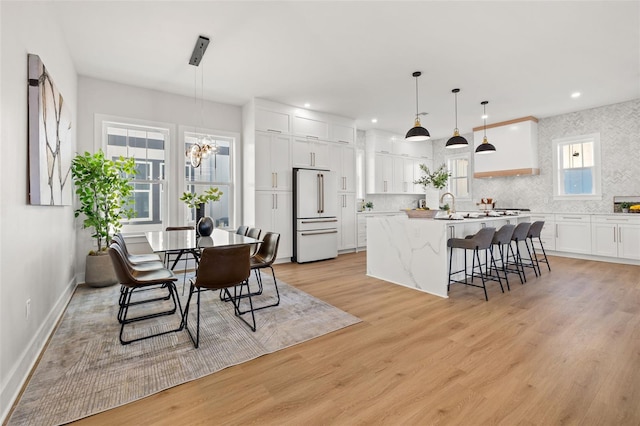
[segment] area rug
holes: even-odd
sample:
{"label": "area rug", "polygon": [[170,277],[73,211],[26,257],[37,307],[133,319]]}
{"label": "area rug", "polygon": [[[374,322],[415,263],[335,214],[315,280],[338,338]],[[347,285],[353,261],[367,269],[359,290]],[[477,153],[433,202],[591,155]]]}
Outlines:
{"label": "area rug", "polygon": [[[122,346],[118,340],[119,324],[116,319],[119,286],[98,289],[79,286],[9,421],[8,425],[53,425],[66,423],[119,406],[224,369],[360,322],[358,318],[278,280],[281,299],[280,306],[256,311],[257,331],[253,332],[234,315],[232,304],[221,302],[217,292],[204,292],[202,296],[200,347],[195,349],[186,331],[172,333]],[[155,331],[176,326],[177,316],[167,316],[132,324],[125,337],[130,338],[141,332],[148,332],[150,326]],[[271,277],[264,276],[264,294],[253,299],[255,304],[267,303],[276,296]],[[189,317],[190,327],[195,325],[195,304],[193,299]],[[177,285],[180,294],[182,284]],[[186,294],[180,297],[186,302]]]}

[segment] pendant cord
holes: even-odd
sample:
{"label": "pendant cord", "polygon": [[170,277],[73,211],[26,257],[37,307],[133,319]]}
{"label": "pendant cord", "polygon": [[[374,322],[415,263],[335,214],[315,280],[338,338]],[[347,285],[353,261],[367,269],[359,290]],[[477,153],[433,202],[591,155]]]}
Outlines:
{"label": "pendant cord", "polygon": [[457,122],[457,93],[455,93],[455,128],[458,129]]}
{"label": "pendant cord", "polygon": [[419,116],[418,95],[418,77],[416,77],[416,120],[417,120]]}

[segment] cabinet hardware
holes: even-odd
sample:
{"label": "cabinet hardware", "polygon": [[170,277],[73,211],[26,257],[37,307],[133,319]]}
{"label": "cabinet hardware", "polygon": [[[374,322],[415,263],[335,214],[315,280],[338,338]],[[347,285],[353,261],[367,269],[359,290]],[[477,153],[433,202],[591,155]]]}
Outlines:
{"label": "cabinet hardware", "polygon": [[567,217],[563,216],[562,218],[564,219],[575,220],[580,220],[583,218],[579,217]]}
{"label": "cabinet hardware", "polygon": [[268,132],[278,133],[282,133],[282,131],[274,129],[267,129]]}
{"label": "cabinet hardware", "polygon": [[337,140],[340,142],[349,144],[351,142],[349,141],[341,140]]}
{"label": "cabinet hardware", "polygon": [[275,209],[275,196],[277,195],[273,194],[272,195],[272,210]]}
{"label": "cabinet hardware", "polygon": [[278,185],[278,173],[274,173],[275,177],[275,186],[277,189]]}
{"label": "cabinet hardware", "polygon": [[555,224],[555,235],[557,239],[558,237],[558,224]]}
{"label": "cabinet hardware", "polygon": [[315,151],[313,154],[312,152],[313,158],[313,166],[316,166],[316,156]]}
{"label": "cabinet hardware", "polygon": [[272,188],[276,187],[275,186],[275,181],[274,174],[272,171]]}
{"label": "cabinet hardware", "polygon": [[614,226],[613,228],[614,242],[616,242],[616,227]]}
{"label": "cabinet hardware", "polygon": [[622,239],[621,228],[618,228],[618,242],[621,243],[622,243]]}
{"label": "cabinet hardware", "polygon": [[313,235],[314,235],[333,234],[339,232],[336,230],[332,231],[321,232],[309,233],[301,233],[302,236]]}
{"label": "cabinet hardware", "polygon": [[302,224],[311,223],[330,223],[337,222],[337,219],[330,219],[326,220],[316,220],[308,221],[302,220],[301,222]]}
{"label": "cabinet hardware", "polygon": [[312,139],[317,140],[320,138],[317,136],[307,135],[306,138],[308,139]]}

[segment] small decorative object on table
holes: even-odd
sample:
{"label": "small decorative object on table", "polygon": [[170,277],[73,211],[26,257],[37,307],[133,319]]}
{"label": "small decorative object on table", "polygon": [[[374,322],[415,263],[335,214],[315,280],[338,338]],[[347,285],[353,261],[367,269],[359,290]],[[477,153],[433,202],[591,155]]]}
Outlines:
{"label": "small decorative object on table", "polygon": [[631,206],[631,203],[629,202],[622,202],[621,201],[620,206],[622,213],[629,213],[629,210]]}
{"label": "small decorative object on table", "polygon": [[196,208],[196,229],[199,236],[209,236],[213,232],[214,226],[213,219],[207,216],[204,216],[204,207],[207,202],[212,201],[219,201],[223,193],[216,187],[211,187],[202,194],[198,194],[194,192],[184,192],[180,200],[184,202],[191,209]]}

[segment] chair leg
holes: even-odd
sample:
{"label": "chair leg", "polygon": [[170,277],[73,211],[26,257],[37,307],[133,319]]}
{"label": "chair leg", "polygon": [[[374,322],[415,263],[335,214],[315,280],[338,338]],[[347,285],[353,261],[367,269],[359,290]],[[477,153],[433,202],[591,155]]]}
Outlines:
{"label": "chair leg", "polygon": [[[491,261],[490,265],[496,270],[496,275],[501,288],[502,293],[504,293],[504,288],[501,281],[501,277],[500,277],[493,253],[492,249],[490,252],[490,254],[485,255],[487,256],[491,255],[490,256]],[[487,258],[488,261],[488,256]],[[491,271],[491,266],[490,269]]]}
{"label": "chair leg", "polygon": [[508,276],[504,255],[504,247],[501,243],[499,246],[499,250],[501,261],[502,269],[506,283],[508,291],[510,291],[510,285],[508,280]]}
{"label": "chair leg", "polygon": [[547,265],[549,273],[551,271],[548,259],[543,245],[540,237],[538,237],[539,243],[543,253],[544,261]]}
{"label": "chair leg", "polygon": [[[239,285],[234,287],[234,295],[231,299],[234,306],[235,314],[238,317],[254,332],[256,331],[256,325],[254,309],[250,289],[246,295],[242,295],[242,290],[245,284],[248,290],[248,280]],[[248,311],[241,311],[240,306],[243,298],[247,298],[249,302],[250,308]],[[252,325],[242,316],[250,311],[252,319]],[[239,294],[235,293],[239,287]],[[231,298],[231,296],[227,289],[227,293]]]}
{"label": "chair leg", "polygon": [[[267,308],[271,307],[278,306],[280,302],[280,298],[279,291],[276,278],[275,276],[275,272],[272,266],[268,266],[271,270],[275,289],[276,291],[276,301],[277,302],[258,307],[254,307],[253,310],[256,311]],[[262,279],[260,271],[257,269],[255,269],[256,276],[259,277],[259,282],[260,292],[262,292]],[[248,279],[247,282],[248,284]]]}
{"label": "chair leg", "polygon": [[[524,240],[527,251],[531,265],[530,266],[527,262],[527,267],[531,267],[534,271],[535,276],[538,277],[539,275],[536,265],[537,260],[536,260],[529,247],[528,240],[526,237]],[[525,266],[523,261],[523,268]]]}
{"label": "chair leg", "polygon": [[[476,258],[477,258],[479,270],[480,270],[480,276],[482,283],[482,287],[484,291],[485,296],[485,300],[488,301],[488,297],[487,293],[486,288],[485,278],[482,272],[481,263],[480,264],[479,250],[475,248],[474,253]],[[472,272],[473,274],[473,269]]]}

